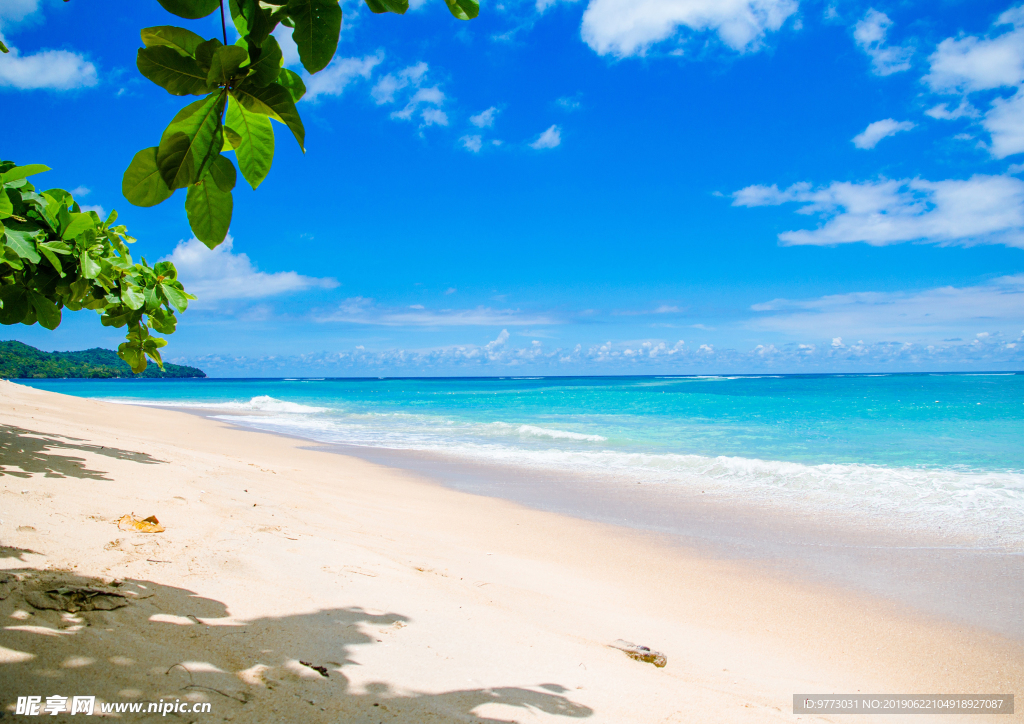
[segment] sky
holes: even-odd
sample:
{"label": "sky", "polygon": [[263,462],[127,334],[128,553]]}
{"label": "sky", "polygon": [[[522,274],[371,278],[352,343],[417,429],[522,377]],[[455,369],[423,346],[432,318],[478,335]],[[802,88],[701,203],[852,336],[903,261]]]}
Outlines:
{"label": "sky", "polygon": [[[306,126],[306,152],[276,123],[276,158],[267,180],[255,192],[239,180],[229,241],[212,252],[191,237],[180,193],[152,209],[134,208],[121,196],[121,176],[136,151],[156,144],[165,125],[185,103],[139,76],[134,62],[141,27],[179,23],[208,38],[220,35],[219,17],[183,22],[152,1],[111,0],[99,7],[83,0],[4,0],[0,7],[0,35],[13,52],[0,57],[0,99],[6,117],[0,157],[52,167],[37,184],[74,190],[83,204],[119,215],[137,241],[133,255],[173,260],[187,289],[197,295],[165,347],[166,360],[198,365],[213,376],[556,375],[1024,370],[1024,5],[986,0],[484,0],[477,20],[457,21],[440,0],[414,0],[406,16],[374,15],[354,0],[345,0],[341,43],[330,66],[305,81],[309,92],[298,105]],[[51,350],[117,346],[123,337],[87,311],[67,314],[56,332],[20,325],[0,328],[0,336]],[[282,28],[285,62],[301,72],[294,46]]]}

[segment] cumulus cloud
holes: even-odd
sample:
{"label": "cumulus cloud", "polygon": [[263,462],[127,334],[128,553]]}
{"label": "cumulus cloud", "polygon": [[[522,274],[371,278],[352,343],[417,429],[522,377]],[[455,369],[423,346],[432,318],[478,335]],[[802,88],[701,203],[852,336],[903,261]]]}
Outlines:
{"label": "cumulus cloud", "polygon": [[371,95],[378,105],[395,102],[396,93],[411,86],[418,87],[428,71],[428,65],[422,61],[395,73],[390,73],[382,77],[371,91]]}
{"label": "cumulus cloud", "polygon": [[468,135],[460,138],[460,141],[466,149],[474,153],[479,153],[482,147],[482,137],[479,135]]}
{"label": "cumulus cloud", "polygon": [[814,230],[788,231],[778,235],[784,245],[828,245],[857,242],[880,246],[910,241],[968,245],[984,243],[1024,248],[1024,182],[1012,176],[975,175],[966,180],[929,181],[921,179],[885,180],[856,183],[834,182],[827,187],[814,188],[808,183],[798,183],[782,191],[775,186],[751,186],[733,193],[733,205],[750,207],[794,203],[804,204],[797,213],[819,216],[825,223]]}
{"label": "cumulus cloud", "polygon": [[498,112],[497,108],[493,106],[469,118],[470,122],[475,126],[479,128],[487,128],[493,126],[494,121]]}
{"label": "cumulus cloud", "polygon": [[864,149],[870,149],[875,147],[879,141],[887,137],[892,136],[899,132],[913,129],[917,125],[908,121],[898,122],[891,118],[870,123],[863,132],[854,137],[852,141],[857,148]]}
{"label": "cumulus cloud", "polygon": [[552,125],[539,136],[534,142],[530,143],[530,147],[538,150],[554,148],[560,145],[561,141],[560,132],[560,128],[556,125]]}
{"label": "cumulus cloud", "polygon": [[977,286],[957,287],[948,286],[913,292],[862,292],[825,296],[808,300],[777,299],[752,306],[752,310],[763,315],[746,323],[750,329],[779,332],[800,338],[836,335],[833,346],[842,347],[842,338],[873,338],[911,340],[937,340],[965,335],[983,339],[993,335],[983,330],[999,329],[1020,329],[1024,322],[1024,274],[1000,277]]}
{"label": "cumulus cloud", "polygon": [[430,310],[418,305],[402,308],[381,307],[368,298],[354,297],[345,300],[337,309],[318,318],[318,322],[340,322],[363,325],[413,327],[508,326],[551,325],[559,322],[551,315],[528,313],[510,309],[498,310],[481,306],[473,309],[452,309]]}
{"label": "cumulus cloud", "polygon": [[302,101],[313,101],[322,96],[340,96],[348,85],[353,81],[360,78],[369,80],[375,67],[383,61],[383,53],[379,52],[377,54],[360,58],[336,58],[323,70],[316,74],[311,76],[307,73],[302,74],[307,91]]}
{"label": "cumulus cloud", "polygon": [[25,90],[47,89],[52,90],[70,90],[95,86],[99,80],[95,66],[78,53],[62,50],[46,50],[22,56],[17,48],[9,45],[9,53],[0,55],[0,87],[9,87]]}
{"label": "cumulus cloud", "polygon": [[996,36],[982,39],[972,36],[944,39],[929,58],[930,72],[923,78],[933,91],[943,93],[970,92],[1016,85],[1024,81],[1024,6],[1018,6],[1001,14],[993,27],[1013,26],[1012,28]]}
{"label": "cumulus cloud", "polygon": [[232,254],[233,238],[229,235],[223,244],[212,250],[196,239],[179,242],[171,254],[163,259],[172,262],[178,270],[178,276],[188,291],[198,297],[196,306],[204,306],[217,301],[262,298],[295,292],[313,288],[331,289],[338,286],[338,282],[331,278],[318,278],[301,275],[293,271],[269,273],[259,271],[245,253]]}
{"label": "cumulus cloud", "polygon": [[448,126],[448,116],[442,109],[447,99],[438,86],[422,87],[428,72],[428,65],[422,61],[395,73],[390,73],[380,79],[371,91],[371,95],[378,105],[394,103],[402,94],[407,96],[405,105],[402,109],[391,113],[392,119],[409,120],[418,115],[421,121],[421,127],[433,125]]}
{"label": "cumulus cloud", "polygon": [[620,57],[643,55],[653,44],[673,38],[681,27],[697,32],[713,32],[729,47],[740,52],[756,49],[767,32],[779,30],[787,18],[798,10],[798,0],[591,0],[584,14],[581,33],[585,42],[600,55],[610,54]]}
{"label": "cumulus cloud", "polygon": [[1014,154],[1024,153],[1024,89],[1018,89],[1014,96],[1007,99],[998,98],[993,100],[991,108],[983,120],[982,125],[991,135],[991,143],[989,150],[992,156],[1001,159]]}
{"label": "cumulus cloud", "polygon": [[872,71],[877,75],[884,76],[907,70],[911,67],[910,60],[914,52],[913,48],[887,45],[886,38],[889,29],[893,24],[886,14],[871,8],[856,25],[854,31],[855,43],[872,59]]}
{"label": "cumulus cloud", "polygon": [[964,117],[973,118],[979,115],[978,111],[965,97],[955,109],[949,111],[947,103],[941,103],[925,111],[925,114],[933,118],[941,120],[955,120]]}

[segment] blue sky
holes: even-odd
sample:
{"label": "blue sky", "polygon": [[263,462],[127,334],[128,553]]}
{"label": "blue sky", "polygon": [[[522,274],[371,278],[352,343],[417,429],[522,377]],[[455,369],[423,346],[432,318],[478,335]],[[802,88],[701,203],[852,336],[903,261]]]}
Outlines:
{"label": "blue sky", "polygon": [[[220,375],[554,374],[993,369],[1024,369],[1024,5],[983,0],[875,2],[788,0],[561,0],[484,2],[479,19],[459,23],[438,0],[416,3],[406,16],[377,16],[347,0],[342,40],[333,64],[312,79],[300,109],[307,127],[306,155],[278,125],[274,168],[258,191],[236,186],[231,242],[212,253],[191,239],[180,194],[152,210],[131,207],[120,194],[121,174],[136,151],[152,144],[183,102],[141,78],[133,65],[140,27],[177,22],[155,2],[108,1],[102,14],[83,0],[6,0],[0,10],[0,34],[16,52],[0,58],[0,100],[6,108],[3,158],[53,167],[40,184],[81,190],[83,203],[118,210],[148,260],[174,259],[188,288],[201,297],[182,317],[166,356]],[[56,333],[17,325],[2,334],[49,350],[118,345],[121,337],[86,312],[68,315]],[[212,17],[184,24],[209,38],[220,32]]]}

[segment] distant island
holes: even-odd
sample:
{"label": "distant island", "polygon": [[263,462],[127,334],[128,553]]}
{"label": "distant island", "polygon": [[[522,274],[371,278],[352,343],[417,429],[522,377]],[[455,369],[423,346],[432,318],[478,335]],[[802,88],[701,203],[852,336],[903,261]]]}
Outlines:
{"label": "distant island", "polygon": [[133,374],[129,366],[114,351],[100,348],[69,352],[46,352],[17,341],[0,341],[0,379],[23,378],[206,378],[206,373],[195,367],[165,363],[163,371],[155,364],[150,364],[142,374]]}

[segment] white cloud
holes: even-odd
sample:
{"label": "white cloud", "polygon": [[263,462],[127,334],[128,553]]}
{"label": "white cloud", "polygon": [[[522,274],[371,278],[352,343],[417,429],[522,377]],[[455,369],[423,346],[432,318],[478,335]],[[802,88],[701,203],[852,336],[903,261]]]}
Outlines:
{"label": "white cloud", "polygon": [[695,32],[714,32],[729,47],[740,52],[756,49],[767,31],[778,31],[786,19],[798,10],[798,0],[591,0],[584,14],[581,33],[585,42],[600,55],[611,54],[620,57],[643,55],[651,46],[674,36],[681,25]]}
{"label": "white cloud", "polygon": [[913,47],[890,46],[886,44],[886,36],[892,22],[887,15],[872,8],[865,15],[856,25],[854,31],[854,38],[858,46],[871,58],[873,71],[876,75],[885,76],[907,70],[911,67],[910,60],[914,52]]}
{"label": "white cloud", "polygon": [[957,108],[951,111],[947,109],[948,103],[943,103],[939,104],[925,111],[925,114],[933,118],[941,120],[954,120],[963,117],[975,118],[979,115],[978,110],[972,106],[968,100],[963,98]]}
{"label": "white cloud", "polygon": [[21,21],[38,10],[39,0],[4,0],[0,5],[0,26],[5,21],[16,23]]}
{"label": "white cloud", "polygon": [[479,135],[469,135],[459,138],[465,148],[474,153],[478,153],[482,147],[482,137]]}
{"label": "white cloud", "polygon": [[575,96],[571,96],[561,97],[556,100],[556,104],[562,108],[569,111],[578,110],[581,106],[581,102],[579,98],[580,93]]}
{"label": "white cloud", "polygon": [[1014,154],[1024,153],[1024,89],[1019,88],[1014,96],[1007,99],[998,98],[993,100],[991,108],[986,115],[981,125],[991,134],[991,145],[989,149],[992,156],[1001,159]]}
{"label": "white cloud", "polygon": [[107,218],[107,214],[104,208],[100,205],[80,205],[81,211],[85,212],[90,211],[95,211],[102,221]]}
{"label": "white cloud", "polygon": [[304,101],[314,101],[320,96],[340,96],[349,83],[358,78],[369,80],[375,67],[383,61],[383,53],[379,52],[375,55],[359,58],[336,58],[323,70],[316,74],[311,76],[307,73],[302,74],[307,90]]}
{"label": "white cloud", "polygon": [[259,272],[247,255],[232,253],[233,239],[229,235],[223,244],[211,251],[203,243],[194,238],[179,243],[171,254],[163,259],[175,264],[180,279],[188,291],[198,297],[196,305],[205,306],[214,301],[260,298],[315,288],[331,289],[338,286],[338,282],[331,278],[318,278],[301,275],[293,271],[271,273]]}
{"label": "white cloud", "polygon": [[765,303],[753,305],[752,309],[765,315],[747,322],[748,328],[779,332],[799,338],[836,336],[832,346],[843,348],[842,337],[855,338],[934,340],[975,334],[977,329],[1007,328],[1017,330],[1024,321],[1024,273],[1000,278],[976,286],[962,287],[943,287],[914,292],[860,292],[828,296],[807,300],[776,299]]}
{"label": "white cloud", "polygon": [[74,196],[84,196],[89,194],[91,190],[85,186],[79,186],[74,189],[70,192]]}
{"label": "white cloud", "polygon": [[95,86],[98,81],[97,70],[91,62],[85,60],[81,54],[62,50],[46,50],[22,57],[17,48],[9,45],[9,53],[0,55],[0,87],[11,87],[23,90],[48,89],[55,90],[68,90]]}
{"label": "white cloud", "polygon": [[371,95],[378,105],[394,103],[402,92],[413,91],[402,109],[391,113],[391,118],[401,120],[410,120],[418,113],[421,120],[421,128],[433,125],[448,126],[448,116],[441,108],[447,100],[445,95],[438,86],[422,87],[428,71],[428,64],[420,62],[394,74],[390,73],[380,79],[371,91]]}
{"label": "white cloud", "polygon": [[1024,81],[1024,6],[1019,6],[1003,13],[997,20],[993,27],[1012,25],[1013,29],[994,37],[980,39],[974,36],[944,39],[929,58],[931,72],[923,78],[933,91],[946,93],[975,91],[1016,85]]}
{"label": "white cloud", "polygon": [[917,125],[908,121],[898,122],[891,118],[870,123],[863,132],[854,137],[852,141],[857,148],[864,149],[870,149],[875,147],[879,141],[887,137],[892,136],[899,132],[913,129]]}
{"label": "white cloud", "polygon": [[947,180],[934,182],[921,179],[885,180],[858,183],[834,182],[826,187],[814,189],[807,183],[799,183],[781,191],[775,186],[750,186],[733,194],[733,206],[753,206],[776,205],[792,202],[804,204],[797,213],[820,216],[826,223],[814,230],[788,231],[778,235],[784,245],[828,245],[857,242],[880,246],[910,241],[967,245],[985,243],[1024,248],[1024,181],[1011,176],[976,175],[966,180]]}
{"label": "white cloud", "polygon": [[511,309],[497,310],[490,308],[429,310],[421,308],[387,308],[376,306],[371,298],[355,297],[346,300],[336,310],[317,319],[320,322],[336,322],[380,326],[423,327],[500,326],[555,325],[559,321],[547,315],[526,313]]}
{"label": "white cloud", "polygon": [[292,37],[293,29],[283,25],[278,25],[272,33],[278,42],[282,52],[284,67],[293,67],[301,64],[300,58],[296,44]]}
{"label": "white cloud", "polygon": [[493,106],[478,114],[470,117],[470,122],[475,126],[479,128],[485,128],[493,126],[494,121],[498,112],[497,108]]}
{"label": "white cloud", "polygon": [[410,86],[418,87],[428,71],[428,65],[422,61],[400,71],[396,74],[390,73],[381,78],[371,91],[371,95],[378,105],[394,102],[396,93]]}
{"label": "white cloud", "polygon": [[536,150],[554,148],[560,145],[561,141],[560,134],[560,129],[557,125],[553,125],[546,130],[533,142],[529,145]]}

